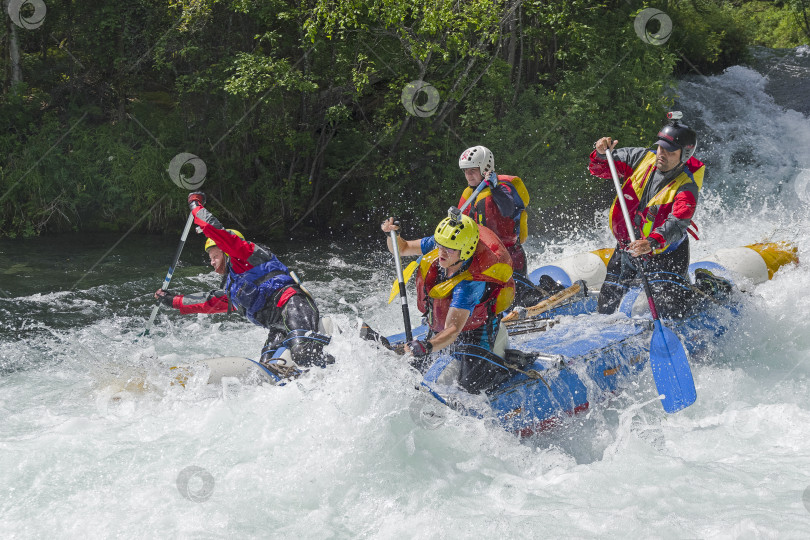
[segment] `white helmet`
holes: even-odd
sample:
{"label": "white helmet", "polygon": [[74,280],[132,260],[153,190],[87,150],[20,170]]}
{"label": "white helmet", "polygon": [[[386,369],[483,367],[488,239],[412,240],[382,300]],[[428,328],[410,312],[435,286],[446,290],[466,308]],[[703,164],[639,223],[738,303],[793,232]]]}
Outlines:
{"label": "white helmet", "polygon": [[483,146],[475,146],[465,150],[459,158],[459,168],[464,169],[473,168],[477,167],[484,178],[491,172],[494,171],[494,157],[491,151],[487,148]]}

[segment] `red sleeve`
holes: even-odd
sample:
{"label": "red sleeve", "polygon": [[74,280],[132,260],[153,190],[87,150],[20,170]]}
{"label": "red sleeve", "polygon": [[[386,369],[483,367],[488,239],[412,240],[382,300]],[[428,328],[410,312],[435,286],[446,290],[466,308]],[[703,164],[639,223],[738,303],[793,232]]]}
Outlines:
{"label": "red sleeve", "polygon": [[659,246],[666,246],[666,241],[664,237],[660,234],[654,231],[646,238],[648,238],[652,239],[658,242]]}
{"label": "red sleeve", "polygon": [[179,310],[181,314],[210,313],[223,313],[228,311],[228,302],[227,295],[218,296],[210,294],[203,298],[198,295],[187,296],[179,295],[175,296],[172,302],[172,307]]}
{"label": "red sleeve", "polygon": [[674,200],[671,214],[675,216],[676,218],[684,220],[691,219],[695,212],[697,202],[694,194],[689,191],[684,190],[676,194]]}
{"label": "red sleeve", "polygon": [[[612,178],[607,159],[599,155],[595,149],[590,155],[589,172],[593,175],[601,178],[608,179]],[[616,159],[614,152],[614,160],[619,178],[622,180],[630,176],[634,169],[628,164]]]}
{"label": "red sleeve", "polygon": [[212,239],[217,245],[221,249],[231,258],[231,263],[232,267],[236,273],[242,273],[254,267],[246,261],[253,253],[255,249],[255,244],[242,239],[221,227],[221,225],[204,207],[198,206],[191,211],[195,217],[195,222],[202,230],[206,237]]}

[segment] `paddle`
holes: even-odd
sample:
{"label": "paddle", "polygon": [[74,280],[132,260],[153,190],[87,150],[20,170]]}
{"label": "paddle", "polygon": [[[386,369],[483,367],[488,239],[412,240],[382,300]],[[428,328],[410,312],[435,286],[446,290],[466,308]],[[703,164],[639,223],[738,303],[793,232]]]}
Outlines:
{"label": "paddle", "polygon": [[[168,289],[174,270],[178,262],[189,232],[194,220],[194,215],[190,213],[181,237],[173,262],[169,268],[161,289],[165,291]],[[151,315],[147,323],[145,331],[143,335],[148,335],[150,331],[160,306],[160,301],[157,301],[151,313]]]}
{"label": "paddle", "polygon": [[378,342],[384,347],[389,350],[394,350],[394,347],[387,338],[369,326],[366,322],[361,320],[360,331],[360,337],[365,340]]}
{"label": "paddle", "polygon": [[461,221],[461,216],[467,208],[469,206],[476,200],[478,195],[485,187],[489,187],[491,185],[485,177],[481,181],[473,192],[466,200],[460,208],[452,207],[447,211],[450,218],[456,221]]}
{"label": "paddle", "polygon": [[501,320],[508,325],[516,323],[529,317],[533,317],[558,306],[560,304],[583,290],[583,283],[577,280],[573,285],[543,300],[534,306],[526,308],[518,307]]}
{"label": "paddle", "polygon": [[[650,362],[653,375],[664,410],[669,413],[676,412],[692,404],[696,399],[696,391],[686,352],[678,337],[660,322],[647,277],[640,259],[634,258],[641,277],[653,320],[653,333],[650,345]],[[605,152],[621,209],[631,242],[636,240],[635,234],[627,208],[610,147]]]}
{"label": "paddle", "polygon": [[397,274],[399,287],[399,294],[401,302],[404,322],[406,341],[409,342],[413,340],[405,284],[398,244],[397,231],[392,229],[390,233]]}
{"label": "paddle", "polygon": [[[409,282],[415,271],[418,266],[418,261],[412,261],[404,270],[404,281],[406,285]],[[399,295],[400,287],[398,278],[393,284],[389,297],[388,301],[388,305],[393,301],[395,297]]]}

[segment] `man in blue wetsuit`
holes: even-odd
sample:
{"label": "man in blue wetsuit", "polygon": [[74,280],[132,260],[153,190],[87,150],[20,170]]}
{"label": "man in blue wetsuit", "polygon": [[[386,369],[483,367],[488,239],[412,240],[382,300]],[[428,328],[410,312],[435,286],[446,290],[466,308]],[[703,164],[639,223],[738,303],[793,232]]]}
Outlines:
{"label": "man in blue wetsuit", "polygon": [[[205,248],[215,272],[223,276],[222,288],[208,292],[186,296],[170,290],[158,290],[154,295],[164,304],[179,310],[182,314],[197,313],[215,313],[236,311],[252,322],[267,329],[269,333],[259,361],[282,378],[290,377],[298,372],[298,367],[323,366],[334,361],[333,356],[323,353],[323,348],[332,338],[319,333],[320,315],[314,300],[298,283],[287,268],[267,247],[247,241],[241,233],[232,229],[226,229],[204,206],[206,197],[200,191],[189,195],[188,201],[196,223],[207,238]],[[293,364],[273,355],[283,346],[290,351]]]}
{"label": "man in blue wetsuit", "polygon": [[[447,348],[461,361],[458,384],[472,394],[487,390],[508,378],[509,372],[498,362],[489,361],[484,358],[487,354],[464,354],[465,346],[472,346],[503,359],[508,335],[500,325],[501,313],[511,306],[515,294],[511,257],[503,244],[489,228],[477,225],[469,216],[462,215],[458,221],[448,217],[438,225],[433,236],[415,240],[407,240],[397,237],[397,249],[401,255],[421,255],[416,281],[418,307],[425,317],[430,329],[426,340],[414,340],[406,345],[406,350],[416,357],[415,367],[423,371],[431,364],[429,354]],[[399,228],[390,217],[381,226],[386,233]],[[389,235],[388,248],[393,253],[394,246]]]}

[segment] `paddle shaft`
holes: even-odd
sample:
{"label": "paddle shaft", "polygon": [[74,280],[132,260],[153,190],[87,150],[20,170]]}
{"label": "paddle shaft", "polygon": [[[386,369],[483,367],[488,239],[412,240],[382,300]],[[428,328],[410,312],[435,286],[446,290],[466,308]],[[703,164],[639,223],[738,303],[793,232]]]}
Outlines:
{"label": "paddle shaft", "polygon": [[[172,263],[160,289],[164,291],[168,289],[173,273],[178,262],[191,227],[194,221],[194,217],[193,213],[190,213],[183,231],[182,236]],[[160,306],[160,300],[154,306],[147,324],[145,333],[148,334],[152,326]]]}
{"label": "paddle shaft", "polygon": [[534,306],[523,309],[518,308],[514,310],[508,315],[502,319],[502,323],[512,324],[529,317],[533,317],[551,309],[580,292],[582,285],[578,282],[565,289],[543,300]]}
{"label": "paddle shaft", "polygon": [[[452,206],[449,211],[449,215],[451,219],[460,219],[460,217],[471,203],[483,189],[486,185],[486,182],[482,181],[477,187],[473,193],[465,202],[460,209]],[[413,273],[408,274],[407,278],[403,279],[403,273],[398,272],[398,281],[394,282],[388,301],[388,303],[391,303],[399,291],[402,296],[403,283],[408,284],[407,283]],[[392,236],[392,240],[396,245],[396,242]],[[397,263],[401,266],[401,263]]]}
{"label": "paddle shaft", "polygon": [[480,192],[488,185],[486,178],[482,178],[481,182],[479,184],[469,198],[467,199],[459,210],[463,214],[467,207],[474,202]]}
{"label": "paddle shaft", "polygon": [[[636,241],[635,233],[626,204],[617,172],[610,148],[606,149],[606,155],[617,196],[628,233],[632,242]],[[641,263],[640,259],[634,257],[635,263],[641,276],[644,289],[653,319],[654,321],[659,319],[657,311],[646,274]]]}
{"label": "paddle shaft", "polygon": [[399,294],[401,302],[406,340],[409,342],[413,339],[406,293],[406,288],[399,250],[397,231],[391,229],[390,233],[397,275],[399,283]]}

